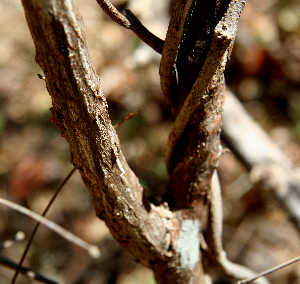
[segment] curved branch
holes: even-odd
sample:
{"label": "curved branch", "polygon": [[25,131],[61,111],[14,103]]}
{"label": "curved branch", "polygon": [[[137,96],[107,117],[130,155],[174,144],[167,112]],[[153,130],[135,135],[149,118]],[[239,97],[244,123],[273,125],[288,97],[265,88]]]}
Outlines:
{"label": "curved branch", "polygon": [[129,9],[125,9],[127,19],[129,20],[131,24],[130,29],[144,42],[160,54],[161,54],[163,49],[164,41],[156,36],[147,29]]}
{"label": "curved branch", "polygon": [[[246,267],[242,265],[231,262],[227,257],[226,253],[223,248],[222,236],[223,224],[222,198],[221,193],[221,188],[218,176],[216,171],[215,171],[212,178],[212,197],[210,206],[208,227],[206,233],[206,239],[209,249],[207,253],[212,262],[227,276],[236,279],[240,279],[256,277],[257,273]],[[269,284],[269,281],[265,278],[260,278],[257,282],[257,284]]]}
{"label": "curved branch", "polygon": [[[231,0],[215,1],[214,5],[208,7],[215,16],[212,20],[204,52],[197,42],[187,40],[187,45],[181,44],[184,40],[197,25],[188,26],[194,20],[187,15],[198,15],[192,11],[202,1],[178,0],[171,21],[167,38],[163,48],[161,75],[164,94],[176,119],[167,148],[166,154],[170,179],[167,190],[170,205],[175,212],[170,211],[166,203],[156,207],[144,197],[143,189],[134,173],[130,169],[122,153],[119,141],[108,114],[106,100],[101,88],[99,79],[91,63],[82,21],[72,0],[22,0],[27,20],[36,48],[36,60],[44,71],[47,87],[53,103],[52,111],[53,119],[61,134],[69,143],[73,163],[79,171],[94,200],[95,208],[98,217],[105,221],[112,234],[133,256],[136,260],[153,269],[159,283],[203,283],[203,273],[201,262],[199,234],[203,228],[210,198],[210,183],[213,170],[216,168],[221,151],[219,140],[222,115],[224,88],[223,73],[234,39],[238,17],[245,1],[239,0]],[[185,63],[185,56],[200,60],[203,64],[202,69]],[[189,74],[194,74],[189,89],[180,87],[180,82],[185,82]],[[188,65],[187,75],[183,70],[177,70],[179,75],[179,89],[177,86],[174,68],[183,68]],[[207,33],[208,29],[203,28],[195,34]],[[129,23],[117,13],[116,17],[122,18],[125,26]],[[177,27],[179,32],[173,40],[171,35],[175,33]],[[178,94],[180,98],[174,98],[174,94]],[[184,14],[178,7],[183,7]],[[174,85],[177,89],[173,93]]]}
{"label": "curved branch", "polygon": [[51,110],[55,123],[62,135],[69,143],[72,156],[72,161],[81,174],[94,199],[97,215],[106,222],[115,237],[122,241],[129,240],[130,246],[134,243],[137,250],[141,250],[141,261],[150,248],[165,251],[169,244],[165,239],[166,229],[157,209],[153,209],[149,215],[147,211],[150,205],[143,202],[143,189],[139,183],[137,178],[130,169],[121,151],[119,140],[110,120],[107,110],[107,104],[101,88],[99,79],[91,63],[82,22],[73,1],[24,0],[23,4],[26,12],[26,16],[36,48],[36,60],[43,70],[45,75],[47,88],[52,98],[53,106]]}
{"label": "curved branch", "polygon": [[152,48],[157,52],[161,54],[163,49],[164,41],[159,38],[149,31],[138,19],[129,9],[125,9],[126,15],[124,15],[115,8],[110,1],[106,0],[96,0],[99,5],[108,16],[114,21],[123,27],[131,30],[144,42]]}
{"label": "curved branch", "polygon": [[[175,117],[175,122],[166,146],[165,156],[170,179],[167,189],[166,197],[174,209],[186,209],[194,211],[192,214],[193,218],[202,218],[209,200],[212,171],[217,167],[220,154],[221,154],[220,139],[223,105],[225,90],[223,72],[231,51],[235,37],[239,17],[246,1],[237,0],[209,1],[205,4],[200,1],[178,1],[174,5],[183,6],[183,13],[173,12],[170,23],[177,22],[177,28],[181,34],[181,39],[178,35],[174,38],[175,28],[170,25],[164,47],[160,70],[162,88],[167,101],[172,105],[171,110]],[[174,93],[172,84],[173,67],[177,67],[178,85]]]}
{"label": "curved branch", "polygon": [[83,240],[79,238],[70,232],[58,225],[54,222],[49,220],[42,216],[28,209],[27,208],[5,199],[1,198],[0,199],[0,204],[4,205],[21,213],[31,218],[47,227],[62,237],[69,241],[86,250],[92,257],[97,258],[100,256],[100,250],[95,246],[89,244]]}
{"label": "curved branch", "polygon": [[[136,260],[144,265],[153,269],[159,283],[199,283],[203,275],[199,258],[199,252],[192,247],[188,250],[193,250],[195,256],[191,261],[187,252],[185,239],[188,235],[185,231],[180,234],[181,215],[171,212],[165,204],[156,207],[148,202],[143,193],[143,189],[134,173],[130,169],[122,153],[117,135],[111,123],[107,110],[107,103],[101,88],[99,79],[91,63],[82,21],[77,9],[72,0],[23,0],[26,17],[36,48],[36,59],[44,72],[48,91],[52,99],[53,106],[51,110],[53,115],[53,119],[61,134],[69,142],[72,162],[79,171],[94,200],[96,213],[99,218],[105,221],[115,239],[119,241],[133,256]],[[194,228],[195,235],[199,232],[199,222],[191,223],[188,228]]]}
{"label": "curved branch", "polygon": [[99,5],[106,14],[114,21],[123,27],[127,29],[130,29],[131,24],[127,17],[121,13],[114,7],[110,1],[106,0],[96,0]]}

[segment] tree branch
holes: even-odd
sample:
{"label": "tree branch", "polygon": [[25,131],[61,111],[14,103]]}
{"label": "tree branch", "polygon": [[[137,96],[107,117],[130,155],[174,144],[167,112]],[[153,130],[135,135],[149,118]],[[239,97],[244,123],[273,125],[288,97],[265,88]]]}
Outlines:
{"label": "tree branch", "polygon": [[225,107],[222,131],[222,136],[226,141],[232,150],[251,171],[251,177],[254,183],[260,183],[263,188],[268,189],[272,189],[275,195],[298,228],[300,230],[300,182],[294,166],[290,160],[285,156],[278,146],[249,115],[238,100],[230,90],[226,90],[226,103]]}
{"label": "tree branch", "polygon": [[[161,83],[166,100],[171,105],[171,110],[175,117],[175,122],[168,141],[165,154],[168,171],[170,175],[170,181],[167,187],[167,198],[173,209],[188,209],[194,211],[192,218],[202,218],[209,200],[210,184],[212,173],[218,164],[219,157],[221,153],[220,138],[223,104],[225,92],[223,73],[227,60],[230,55],[236,32],[238,19],[246,1],[229,1],[212,1],[203,7],[200,15],[208,15],[203,19],[198,15],[202,1],[177,1],[174,7],[181,7],[184,12],[180,13],[175,9],[172,15],[163,51],[160,69]],[[172,85],[175,67],[177,68],[178,78],[178,86]],[[181,38],[176,34],[176,30],[180,30]],[[173,21],[176,25],[172,26]]]}
{"label": "tree branch", "polygon": [[99,5],[108,16],[114,21],[123,27],[131,30],[144,42],[152,48],[157,52],[161,54],[162,52],[164,41],[159,38],[150,32],[137,18],[129,9],[125,9],[126,15],[124,15],[115,8],[110,1],[106,0],[96,0]]}
{"label": "tree branch", "polygon": [[36,213],[22,206],[5,199],[1,198],[0,199],[0,204],[4,205],[21,213],[31,218],[47,227],[62,237],[86,250],[92,257],[97,258],[100,256],[100,251],[98,247],[89,244],[83,240],[74,235],[70,232],[55,223]]}
{"label": "tree branch", "polygon": [[130,21],[131,25],[130,24],[130,29],[144,42],[160,54],[161,54],[163,49],[164,41],[156,36],[152,33],[146,28],[145,28],[135,15],[128,9],[125,10],[127,19]]}
{"label": "tree branch", "polygon": [[106,0],[96,0],[99,5],[106,14],[114,21],[120,25],[125,28],[130,29],[131,24],[130,22],[125,15],[124,15],[117,10],[110,1]]}
{"label": "tree branch", "polygon": [[[170,212],[165,204],[157,207],[149,203],[143,194],[143,189],[138,180],[127,164],[121,150],[118,138],[109,118],[106,100],[102,92],[99,79],[91,63],[81,18],[72,0],[24,0],[23,4],[29,28],[36,47],[36,60],[44,71],[47,88],[53,103],[52,112],[54,121],[62,136],[69,142],[72,162],[80,172],[83,180],[93,197],[97,216],[106,222],[112,234],[133,256],[137,261],[154,270],[159,283],[201,283],[201,272],[199,260],[199,252],[194,250],[196,257],[191,264],[189,260],[182,265],[182,257],[189,256],[177,247],[184,243],[186,234],[178,235],[180,215]],[[195,270],[199,274],[190,273]]]}
{"label": "tree branch", "polygon": [[[16,270],[12,280],[10,284],[14,284],[17,278],[19,272],[21,268],[26,257],[35,235],[40,225],[40,222],[37,222],[35,226],[30,235],[29,239],[23,252]],[[56,190],[54,194],[48,204],[44,210],[42,215],[40,215],[44,217],[47,213],[61,190],[73,174],[76,170],[76,169],[74,166],[73,168],[63,181],[61,183]]]}
{"label": "tree branch", "polygon": [[[215,265],[228,277],[236,279],[249,278],[255,277],[257,273],[246,267],[242,265],[231,262],[227,257],[226,253],[223,248],[222,234],[223,226],[223,220],[222,201],[221,188],[218,176],[215,170],[212,180],[212,186],[211,195],[212,193],[209,215],[208,227],[205,233],[205,239],[207,243],[209,250],[207,251],[207,255],[211,262]],[[256,283],[259,284],[269,284],[269,281],[263,277],[258,279]]]}
{"label": "tree branch", "polygon": [[[245,2],[241,0],[223,0],[204,6],[201,15],[211,15],[199,22],[196,17],[203,1],[177,0],[172,15],[168,33],[163,49],[160,72],[163,91],[167,102],[176,120],[166,150],[166,159],[170,177],[166,196],[173,211],[165,203],[156,207],[146,199],[142,187],[126,162],[121,150],[118,138],[109,118],[106,100],[102,92],[99,79],[91,63],[82,22],[77,10],[72,0],[22,0],[27,20],[36,48],[36,60],[44,71],[47,87],[53,103],[52,111],[54,122],[70,146],[72,162],[80,172],[82,178],[93,197],[97,216],[106,222],[112,234],[133,256],[137,261],[154,270],[158,283],[204,283],[204,276],[201,263],[200,246],[200,234],[205,223],[210,196],[210,186],[212,174],[217,166],[221,150],[219,138],[222,115],[224,88],[223,72],[234,40],[238,18]],[[122,25],[128,28],[128,22],[116,11],[115,18],[121,19]]]}

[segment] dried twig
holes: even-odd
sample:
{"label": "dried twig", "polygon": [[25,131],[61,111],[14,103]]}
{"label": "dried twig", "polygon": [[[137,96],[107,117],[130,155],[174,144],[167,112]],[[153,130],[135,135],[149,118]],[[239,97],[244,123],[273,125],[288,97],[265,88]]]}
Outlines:
{"label": "dried twig", "polygon": [[[216,171],[213,176],[212,182],[211,201],[210,207],[209,216],[208,228],[206,232],[206,237],[205,239],[209,248],[207,252],[210,258],[219,268],[226,276],[236,279],[241,279],[250,277],[254,277],[257,273],[246,267],[232,262],[228,259],[226,253],[223,248],[222,235],[223,220],[222,203],[221,189],[218,177]],[[257,281],[258,284],[265,284],[269,283],[268,279],[262,278]]]}
{"label": "dried twig", "polygon": [[118,123],[115,126],[114,124],[114,129],[118,129],[117,128],[128,120],[131,119],[137,115],[142,109],[142,108],[135,111],[129,112],[127,112],[123,120]]}
{"label": "dried twig", "polygon": [[129,9],[125,9],[126,15],[124,15],[117,10],[110,1],[106,0],[96,0],[105,13],[114,21],[123,27],[131,30],[144,42],[152,48],[157,52],[161,54],[162,52],[164,41],[156,36],[147,29]]}
{"label": "dried twig", "polygon": [[106,0],[96,0],[99,5],[106,14],[114,21],[123,27],[127,29],[130,29],[131,24],[127,17],[118,11],[110,1]]}
{"label": "dried twig", "polygon": [[44,225],[64,238],[69,241],[79,246],[88,251],[91,256],[95,258],[99,258],[100,254],[98,247],[89,244],[84,241],[55,223],[30,210],[24,207],[7,200],[0,198],[0,204],[4,205],[13,209],[35,220]]}
{"label": "dried twig", "polygon": [[279,265],[270,269],[266,270],[263,272],[255,276],[255,277],[244,280],[239,281],[235,284],[247,284],[252,282],[262,277],[277,271],[288,266],[297,262],[300,261],[300,257],[298,257],[285,263]]}
{"label": "dried twig", "polygon": [[[32,243],[34,237],[40,225],[40,222],[38,222],[32,231],[26,246],[24,250],[16,270],[12,280],[10,284],[14,284],[17,278],[17,276],[22,266],[29,249]],[[41,216],[45,216],[56,198],[59,193],[64,186],[76,170],[76,167],[73,167],[73,168],[63,181],[61,183],[58,187],[48,204],[43,213]]]}
{"label": "dried twig", "polygon": [[129,9],[125,9],[127,19],[130,21],[130,30],[131,30],[144,42],[160,54],[162,54],[162,53],[164,42],[163,40],[156,36],[147,29]]}
{"label": "dried twig", "polygon": [[[35,280],[43,283],[50,284],[58,284],[58,282],[52,280],[36,272],[31,269],[24,266],[22,266],[19,270],[21,274],[25,275],[31,279],[31,280]],[[15,270],[18,268],[18,264],[2,256],[0,256],[0,264],[7,267]]]}

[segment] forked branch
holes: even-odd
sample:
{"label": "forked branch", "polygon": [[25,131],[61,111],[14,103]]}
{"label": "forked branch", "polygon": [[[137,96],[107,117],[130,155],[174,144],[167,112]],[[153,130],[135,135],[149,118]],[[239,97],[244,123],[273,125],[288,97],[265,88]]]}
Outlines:
{"label": "forked branch", "polygon": [[[167,202],[156,207],[146,199],[142,187],[123,156],[118,138],[109,118],[106,100],[101,88],[99,79],[92,65],[88,50],[82,21],[72,0],[22,0],[27,20],[36,48],[36,60],[44,71],[47,87],[53,103],[52,112],[55,124],[69,144],[73,163],[79,171],[94,200],[95,208],[98,217],[105,221],[112,234],[133,256],[137,261],[153,269],[158,283],[204,283],[204,273],[202,269],[200,249],[200,236],[206,221],[210,196],[212,174],[218,164],[218,160],[221,153],[220,136],[224,91],[223,73],[235,36],[237,22],[245,1],[240,0],[206,1],[202,8],[203,1],[177,0],[173,11],[169,28],[165,43],[154,38],[160,49],[163,48],[160,72],[162,88],[167,102],[175,119],[175,123],[166,149],[166,160],[170,178],[166,195]],[[142,26],[138,20],[128,11],[126,17],[110,6],[110,1],[97,1],[105,5],[113,19],[125,27],[131,29],[139,35],[144,34],[137,27]],[[146,44],[150,37],[151,32],[146,32]]]}

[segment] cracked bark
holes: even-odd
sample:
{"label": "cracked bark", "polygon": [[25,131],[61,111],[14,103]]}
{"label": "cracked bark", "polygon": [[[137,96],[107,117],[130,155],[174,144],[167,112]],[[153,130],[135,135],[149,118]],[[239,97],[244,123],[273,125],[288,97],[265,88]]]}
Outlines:
{"label": "cracked bark", "polygon": [[[61,134],[69,142],[72,162],[80,172],[83,180],[93,197],[97,216],[105,221],[112,234],[133,256],[136,260],[154,271],[158,283],[204,283],[200,249],[200,234],[206,219],[210,195],[210,182],[213,170],[217,167],[219,157],[221,152],[219,139],[222,116],[224,89],[223,71],[233,43],[238,19],[245,1],[216,1],[214,5],[207,5],[202,13],[214,16],[200,23],[189,25],[192,9],[199,9],[200,1],[178,0],[175,5],[163,51],[160,71],[163,92],[175,120],[166,151],[166,159],[170,177],[166,197],[170,204],[164,203],[156,207],[144,197],[143,189],[134,173],[130,169],[122,153],[119,140],[109,118],[106,100],[101,88],[99,79],[92,65],[87,46],[82,20],[72,0],[22,0],[29,28],[36,47],[36,60],[44,72],[47,88],[53,103],[52,112],[54,121]],[[185,36],[189,37],[199,25],[203,27],[197,32],[199,37],[205,32],[204,48],[197,42],[182,44]],[[177,87],[174,68],[176,67],[179,75]],[[186,59],[186,54],[191,55],[196,64]],[[187,67],[188,72],[184,73],[180,68]],[[179,31],[173,39],[175,31]],[[184,14],[179,9],[183,8]]]}

